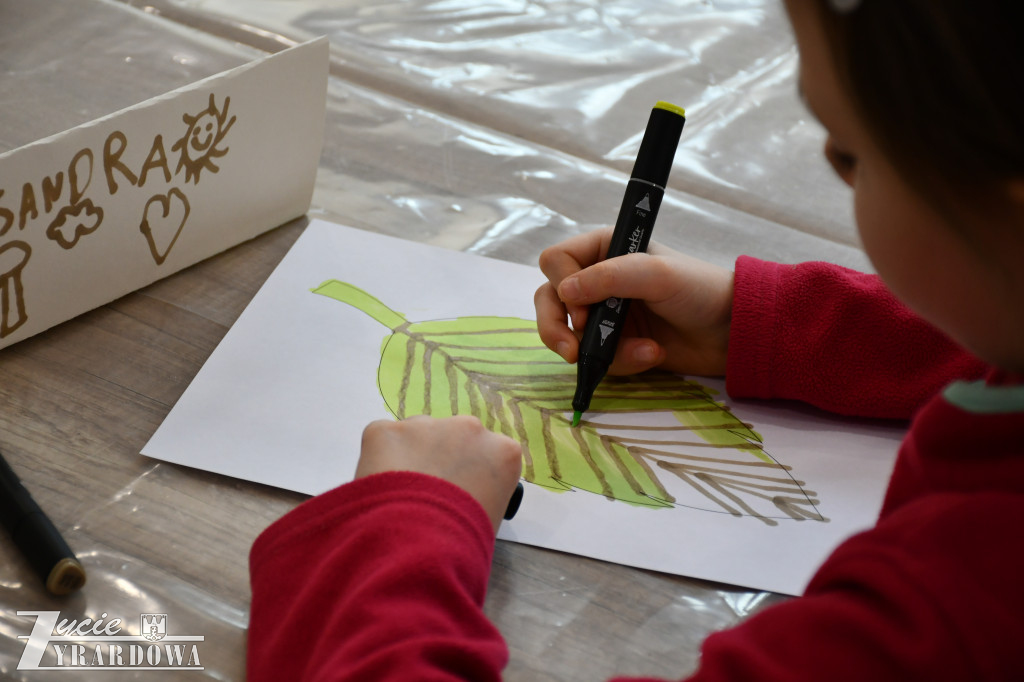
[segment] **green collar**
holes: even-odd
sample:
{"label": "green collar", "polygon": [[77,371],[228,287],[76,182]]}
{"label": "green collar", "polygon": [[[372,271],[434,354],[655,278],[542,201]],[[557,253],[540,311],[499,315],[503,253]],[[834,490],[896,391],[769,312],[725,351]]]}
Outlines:
{"label": "green collar", "polygon": [[947,386],[943,392],[944,398],[953,405],[966,411],[978,414],[1006,414],[1024,411],[1024,385],[1000,386],[991,386],[982,381],[969,382],[961,381],[956,381]]}

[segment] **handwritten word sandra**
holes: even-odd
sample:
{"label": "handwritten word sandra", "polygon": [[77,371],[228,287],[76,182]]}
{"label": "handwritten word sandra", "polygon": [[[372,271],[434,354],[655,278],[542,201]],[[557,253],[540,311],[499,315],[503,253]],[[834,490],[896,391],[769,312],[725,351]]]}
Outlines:
{"label": "handwritten word sandra", "polygon": [[[4,205],[5,190],[0,187],[0,236],[5,235],[16,223],[19,230],[24,230],[29,221],[38,219],[40,215],[48,216],[63,209],[72,210],[78,205],[93,180],[96,163],[93,149],[83,148],[72,157],[65,169],[42,178],[36,183],[26,181],[21,188],[19,200],[10,205]],[[101,158],[101,169],[106,181],[107,192],[113,197],[120,188],[119,181],[138,187],[144,187],[152,172],[157,171],[166,183],[173,179],[162,135],[155,135],[144,161],[133,171],[122,158],[129,145],[126,137],[122,131],[112,131],[104,142]]]}
{"label": "handwritten word sandra", "polygon": [[[77,216],[86,204],[82,201],[97,173],[97,164],[102,172],[107,193],[114,197],[124,184],[140,188],[146,185],[152,174],[157,174],[166,184],[184,170],[184,181],[198,184],[203,168],[215,174],[219,169],[211,159],[224,156],[229,149],[219,147],[237,117],[228,115],[230,98],[224,98],[223,108],[217,108],[212,92],[207,107],[197,114],[186,114],[181,118],[187,127],[183,135],[172,143],[171,150],[177,153],[177,164],[173,171],[162,133],[155,134],[148,144],[148,150],[143,161],[133,168],[125,159],[130,143],[124,132],[116,130],[108,134],[98,155],[91,147],[82,148],[71,157],[66,167],[42,178],[24,183],[18,193],[5,200],[9,188],[0,187],[0,237],[6,235],[14,225],[23,231],[30,221],[56,214],[61,223],[70,212]],[[77,240],[68,239],[66,244],[48,231],[49,236],[66,249],[71,248]],[[101,221],[102,209],[93,209],[90,214],[99,213]]]}

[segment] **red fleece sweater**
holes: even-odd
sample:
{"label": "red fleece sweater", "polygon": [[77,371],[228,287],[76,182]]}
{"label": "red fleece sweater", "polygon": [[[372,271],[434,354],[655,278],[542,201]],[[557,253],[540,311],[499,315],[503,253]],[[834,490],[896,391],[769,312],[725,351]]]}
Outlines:
{"label": "red fleece sweater", "polygon": [[[738,260],[727,386],[734,397],[799,399],[846,414],[915,417],[900,454],[877,526],[844,542],[818,571],[803,597],[780,604],[706,640],[695,680],[1024,680],[1024,661],[1017,652],[1024,637],[1024,546],[1014,538],[1024,523],[1024,390],[1020,377],[989,375],[989,384],[960,382],[935,395],[951,379],[978,377],[985,368],[896,302],[875,278],[828,265],[781,266],[744,258]],[[249,680],[497,680],[508,656],[503,640],[482,612],[494,538],[484,511],[468,494],[441,480],[410,473],[387,473],[355,481],[305,503],[270,527],[251,550],[252,603],[249,640]]]}

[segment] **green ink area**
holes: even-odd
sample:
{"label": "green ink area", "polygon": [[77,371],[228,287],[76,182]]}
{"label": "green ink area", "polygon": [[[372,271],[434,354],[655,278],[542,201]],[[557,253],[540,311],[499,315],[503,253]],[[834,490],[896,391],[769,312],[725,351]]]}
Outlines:
{"label": "green ink area", "polygon": [[507,317],[477,317],[411,322],[362,289],[337,280],[328,280],[312,291],[361,310],[392,331],[382,341],[377,384],[388,410],[398,419],[416,415],[445,416],[470,414],[479,418],[487,429],[508,435],[523,445],[523,479],[554,491],[584,490],[633,505],[667,509],[680,504],[661,482],[667,474],[686,482],[699,502],[685,504],[740,516],[754,516],[773,526],[775,518],[822,519],[814,506],[816,502],[784,468],[763,451],[761,436],[712,397],[714,392],[694,381],[662,372],[622,378],[608,377],[602,383],[583,422],[576,429],[571,427],[575,369],[542,344],[534,321]]}

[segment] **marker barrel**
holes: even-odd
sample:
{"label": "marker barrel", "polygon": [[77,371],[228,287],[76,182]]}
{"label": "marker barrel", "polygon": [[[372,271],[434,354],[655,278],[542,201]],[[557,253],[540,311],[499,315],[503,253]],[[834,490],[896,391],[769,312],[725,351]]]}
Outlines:
{"label": "marker barrel", "polygon": [[79,588],[84,582],[84,572],[67,543],[53,524],[36,503],[4,459],[0,455],[0,521],[35,572],[46,584],[48,590],[56,594],[64,594]]}
{"label": "marker barrel", "polygon": [[[588,409],[593,392],[604,376],[613,359],[629,309],[630,299],[609,298],[590,307],[580,347],[577,374],[577,389],[573,402],[574,411],[584,412]],[[655,221],[664,193],[663,189],[641,180],[631,179],[627,187],[609,249],[609,258],[630,253],[645,252],[648,246]]]}
{"label": "marker barrel", "polygon": [[685,117],[679,108],[659,102],[651,112],[632,172],[630,177],[647,181],[663,188],[666,186],[685,121]]}
{"label": "marker barrel", "polygon": [[[678,108],[660,103],[652,110],[631,176],[626,188],[607,254],[606,259],[634,253],[646,252],[661,203],[685,119]],[[610,298],[590,307],[580,346],[577,373],[577,386],[572,405],[575,412],[582,413],[588,409],[594,392],[606,373],[613,359],[629,308],[629,299]]]}

